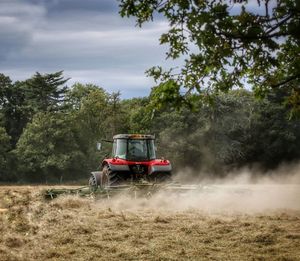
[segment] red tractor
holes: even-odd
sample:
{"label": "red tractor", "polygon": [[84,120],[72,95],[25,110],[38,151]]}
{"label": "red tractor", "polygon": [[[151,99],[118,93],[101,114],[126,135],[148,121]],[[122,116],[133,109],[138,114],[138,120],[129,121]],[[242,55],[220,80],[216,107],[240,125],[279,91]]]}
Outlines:
{"label": "red tractor", "polygon": [[105,158],[102,162],[102,171],[98,171],[92,172],[89,182],[89,186],[96,188],[98,187],[103,188],[136,182],[144,181],[153,182],[162,182],[170,179],[172,170],[171,163],[167,160],[162,158],[157,160],[156,156],[154,142],[155,137],[153,135],[131,134],[121,134],[113,136],[113,143],[112,158]]}

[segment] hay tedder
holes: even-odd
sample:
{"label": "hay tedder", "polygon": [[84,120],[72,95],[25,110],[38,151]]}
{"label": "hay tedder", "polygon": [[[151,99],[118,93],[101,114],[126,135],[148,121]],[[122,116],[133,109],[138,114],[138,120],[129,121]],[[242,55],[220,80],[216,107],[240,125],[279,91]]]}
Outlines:
{"label": "hay tedder", "polygon": [[[135,196],[140,195],[149,196],[159,190],[185,191],[199,188],[193,185],[187,186],[172,182],[172,174],[171,176],[172,167],[170,161],[163,158],[156,158],[156,151],[154,143],[155,138],[153,135],[131,134],[120,134],[113,137],[113,142],[112,157],[104,159],[101,164],[101,170],[92,172],[90,177],[88,186],[71,189],[67,188],[51,189],[46,190],[45,195],[46,198],[54,198],[62,194],[76,194],[81,196],[108,197],[123,192],[130,193]],[[101,150],[101,145],[99,142],[96,147]]]}

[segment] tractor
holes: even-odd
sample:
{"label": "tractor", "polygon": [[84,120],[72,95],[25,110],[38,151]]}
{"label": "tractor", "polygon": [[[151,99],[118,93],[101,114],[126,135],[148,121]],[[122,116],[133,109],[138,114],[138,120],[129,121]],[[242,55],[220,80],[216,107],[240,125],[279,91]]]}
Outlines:
{"label": "tractor", "polygon": [[[172,168],[170,161],[163,158],[159,159],[156,158],[156,149],[154,143],[155,138],[154,135],[132,134],[118,134],[113,137],[112,157],[106,158],[103,160],[100,167],[101,171],[93,171],[89,180],[89,187],[97,189],[98,187],[103,188],[109,188],[127,184],[131,184],[144,182],[159,183],[170,180]],[[101,148],[100,142],[97,147]]]}

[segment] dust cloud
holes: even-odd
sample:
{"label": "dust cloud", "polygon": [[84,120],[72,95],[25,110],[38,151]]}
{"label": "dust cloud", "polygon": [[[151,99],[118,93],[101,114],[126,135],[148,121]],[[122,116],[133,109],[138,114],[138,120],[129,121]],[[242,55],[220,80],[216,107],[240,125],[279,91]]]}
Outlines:
{"label": "dust cloud", "polygon": [[198,210],[210,213],[256,213],[268,211],[282,211],[289,210],[300,211],[300,164],[293,165],[283,165],[275,171],[271,171],[267,173],[262,173],[257,170],[251,169],[243,169],[230,173],[226,177],[220,178],[214,178],[204,173],[195,174],[186,170],[175,175],[174,180],[181,183],[193,184],[192,189],[181,192],[163,189],[149,197],[141,197],[133,198],[126,195],[121,195],[95,204],[98,206],[123,211],[124,210],[137,211],[141,210],[158,211],[179,211]]}

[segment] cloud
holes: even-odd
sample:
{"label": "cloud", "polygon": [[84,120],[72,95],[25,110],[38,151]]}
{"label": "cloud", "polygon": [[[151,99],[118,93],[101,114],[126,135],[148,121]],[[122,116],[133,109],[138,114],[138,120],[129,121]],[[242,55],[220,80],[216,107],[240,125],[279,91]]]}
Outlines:
{"label": "cloud", "polygon": [[[83,0],[85,1],[79,0],[42,0],[43,3],[51,13],[59,13],[73,11],[71,12],[77,11],[81,13],[86,11],[91,12],[103,13],[118,12],[118,5],[116,0]],[[39,2],[37,1],[30,1],[33,2]]]}
{"label": "cloud", "polygon": [[133,73],[128,70],[123,70],[107,68],[107,69],[92,70],[78,71],[68,71],[66,75],[77,75],[71,79],[70,78],[69,84],[74,84],[75,82],[88,83],[95,83],[111,92],[115,92],[120,91],[123,98],[138,97],[149,95],[150,91],[149,86],[153,86],[153,82],[152,79],[144,77],[145,76],[142,74]]}
{"label": "cloud", "polygon": [[30,30],[24,26],[21,29],[18,25],[18,21],[13,17],[7,16],[1,16],[0,19],[0,58],[3,61],[7,59],[7,58],[12,52],[20,50],[26,46],[30,40],[31,38]]}
{"label": "cloud", "polygon": [[139,96],[143,93],[147,95],[153,82],[145,76],[144,71],[155,64],[159,64],[164,58],[165,48],[160,46],[158,40],[161,33],[167,29],[167,25],[164,21],[159,20],[146,26],[142,29],[135,27],[135,19],[122,19],[118,13],[118,4],[116,0],[22,0],[5,0],[0,2],[0,72],[5,73],[14,80],[22,80],[30,77],[37,71],[44,73],[64,70],[67,76],[72,78],[71,83],[76,81],[96,83],[110,91],[122,90],[124,97],[135,96]]}
{"label": "cloud", "polygon": [[43,7],[27,4],[20,2],[11,0],[13,1],[2,1],[0,4],[0,56],[2,63],[6,64],[9,59],[10,55],[14,53],[20,53],[28,45],[29,45],[32,38],[35,25],[39,20],[45,14],[45,10]]}

